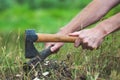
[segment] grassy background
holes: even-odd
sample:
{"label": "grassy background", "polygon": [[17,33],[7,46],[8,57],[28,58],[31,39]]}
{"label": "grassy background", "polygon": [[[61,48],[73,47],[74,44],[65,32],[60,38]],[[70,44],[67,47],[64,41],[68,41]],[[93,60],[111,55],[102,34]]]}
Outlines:
{"label": "grassy background", "polygon": [[[43,33],[55,33],[62,27],[70,21],[79,11],[83,9],[83,7],[89,3],[91,1],[87,0],[85,1],[77,0],[73,3],[67,0],[66,1],[67,6],[66,7],[63,2],[59,4],[58,2],[55,3],[59,5],[52,4],[54,3],[48,1],[49,5],[51,4],[55,6],[50,7],[50,9],[48,5],[47,7],[40,2],[42,6],[38,7],[40,6],[29,7],[29,6],[26,1],[24,5],[19,5],[13,0],[12,1],[14,2],[7,2],[10,4],[6,10],[6,8],[2,9],[0,8],[1,9],[0,14],[0,52],[1,56],[0,57],[0,80],[11,79],[15,80],[15,76],[18,74],[22,75],[23,73],[22,69],[22,65],[26,60],[24,57],[24,31],[27,29],[35,29],[37,33],[38,32]],[[120,71],[119,66],[120,68],[120,61],[119,63],[120,57],[120,31],[118,31],[106,37],[103,43],[99,49],[97,50],[92,51],[86,50],[82,50],[81,47],[77,48],[77,49],[73,47],[73,44],[68,44],[70,43],[65,44],[58,53],[58,54],[50,56],[49,58],[59,60],[61,60],[67,56],[63,56],[65,55],[70,54],[73,56],[72,59],[74,63],[75,70],[73,72],[73,78],[76,79],[77,73],[84,73],[87,77],[88,80],[96,80],[97,76],[101,78],[101,80],[107,80],[105,79],[112,80],[119,80],[120,75]],[[120,6],[118,5],[117,7],[113,9],[104,17],[105,19],[115,14],[120,11],[119,10]],[[39,44],[41,45],[36,44],[36,45],[39,50],[43,49],[43,45]],[[4,1],[8,1],[10,0],[6,0]],[[56,0],[52,0],[50,1],[54,1]],[[47,0],[46,1],[45,3],[47,3]],[[36,2],[36,6],[37,4],[37,2]],[[37,0],[36,0],[35,1],[39,1]]]}

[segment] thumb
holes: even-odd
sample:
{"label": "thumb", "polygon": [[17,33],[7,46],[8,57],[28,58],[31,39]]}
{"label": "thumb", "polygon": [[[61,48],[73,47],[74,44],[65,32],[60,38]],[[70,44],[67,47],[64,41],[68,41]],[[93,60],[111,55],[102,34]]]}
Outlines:
{"label": "thumb", "polygon": [[69,33],[69,37],[70,36],[78,37],[79,36],[79,32],[72,32],[74,33]]}

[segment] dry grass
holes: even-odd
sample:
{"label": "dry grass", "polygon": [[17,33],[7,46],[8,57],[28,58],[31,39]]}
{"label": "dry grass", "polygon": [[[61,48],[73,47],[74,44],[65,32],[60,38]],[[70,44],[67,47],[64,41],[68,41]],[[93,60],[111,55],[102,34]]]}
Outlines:
{"label": "dry grass", "polygon": [[[86,80],[119,80],[120,74],[120,36],[120,31],[106,37],[105,40],[101,46],[98,50],[91,51],[87,50],[82,50],[80,46],[78,49],[74,48],[72,44],[67,44],[63,47],[61,49],[58,54],[50,56],[48,59],[51,60],[64,61],[70,69],[72,75],[71,76],[71,80],[79,80],[80,78],[80,75],[86,78]],[[0,34],[0,50],[1,54],[0,59],[0,79],[3,80],[7,79],[12,80],[29,80],[30,78],[30,76],[26,76],[22,68],[23,64],[26,60],[24,57],[24,43],[23,34],[22,36],[19,30],[18,33],[17,33],[13,35],[13,32],[10,32],[8,35]],[[59,76],[55,74],[54,69],[52,72],[51,78],[52,76],[52,80],[59,80]],[[44,47],[41,45],[37,45],[37,47]],[[67,79],[67,77],[63,77],[66,79]],[[68,61],[67,57],[68,58],[70,59]],[[49,80],[49,78],[45,80]],[[85,79],[80,79],[82,80],[84,80]],[[67,55],[69,54],[70,56]],[[65,60],[66,58],[66,61],[63,60]],[[59,63],[58,65],[60,65]]]}

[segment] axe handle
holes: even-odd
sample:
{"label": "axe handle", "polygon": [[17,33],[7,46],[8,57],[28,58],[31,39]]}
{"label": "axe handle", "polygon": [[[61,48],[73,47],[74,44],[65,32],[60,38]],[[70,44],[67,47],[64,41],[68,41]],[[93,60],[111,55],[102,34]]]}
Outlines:
{"label": "axe handle", "polygon": [[69,36],[65,35],[67,36],[62,35],[52,34],[43,34],[37,33],[37,36],[38,38],[36,42],[69,42],[74,43],[77,38],[78,37],[73,37]]}

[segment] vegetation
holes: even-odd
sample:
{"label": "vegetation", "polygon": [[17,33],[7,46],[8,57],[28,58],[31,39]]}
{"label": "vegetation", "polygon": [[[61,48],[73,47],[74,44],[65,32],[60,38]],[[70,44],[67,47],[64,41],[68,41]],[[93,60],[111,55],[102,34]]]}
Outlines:
{"label": "vegetation", "polygon": [[[24,75],[24,79],[27,80],[30,78],[26,76],[25,76],[22,68],[23,64],[26,60],[24,56],[24,31],[27,29],[35,29],[37,33],[38,32],[43,33],[56,33],[59,29],[61,27],[68,23],[74,16],[90,2],[90,0],[0,0],[0,43],[0,73],[0,80],[7,80],[5,79],[14,80],[22,80]],[[68,66],[73,69],[72,72],[72,79],[77,80],[77,76],[80,74],[84,74],[85,75],[87,80],[119,80],[120,74],[120,36],[120,31],[118,31],[106,37],[100,48],[97,50],[90,51],[88,50],[84,50],[80,47],[76,49],[76,48],[73,47],[73,44],[68,43],[64,45],[58,53],[54,55],[52,55],[47,59],[54,59],[52,60],[62,61],[69,54],[71,55],[70,60],[70,61],[65,62],[72,62],[72,66]],[[104,18],[105,19],[119,12],[120,5],[118,5],[118,6],[110,11]],[[38,50],[42,50],[44,48],[43,44],[39,43],[41,44],[36,44],[36,46]],[[92,27],[94,26],[93,24]]]}

